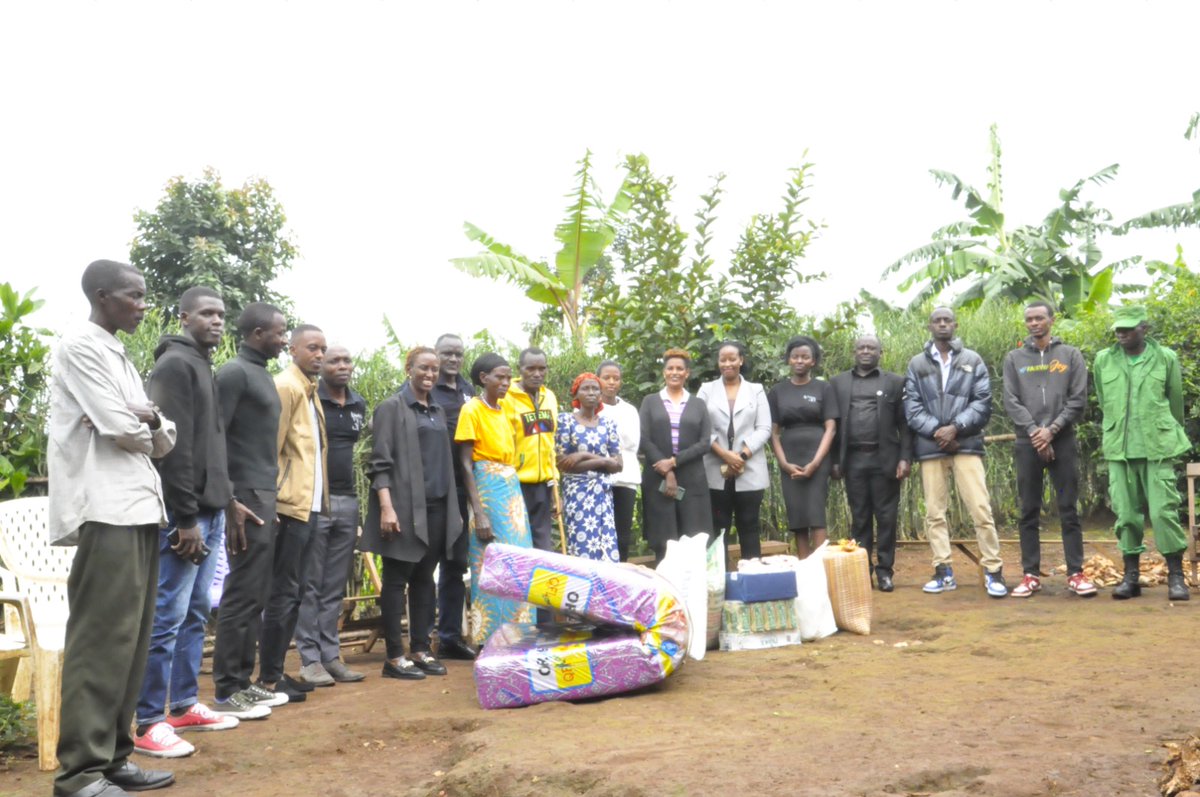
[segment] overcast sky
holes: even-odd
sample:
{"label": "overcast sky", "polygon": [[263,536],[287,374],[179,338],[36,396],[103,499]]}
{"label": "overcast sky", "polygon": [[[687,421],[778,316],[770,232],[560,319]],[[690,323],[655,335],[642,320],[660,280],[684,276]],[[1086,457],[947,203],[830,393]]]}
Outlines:
{"label": "overcast sky", "polygon": [[[1189,198],[1200,185],[1200,143],[1182,138],[1189,116],[1200,108],[1195,56],[1200,5],[1192,2],[544,2],[157,2],[7,3],[0,7],[2,278],[49,300],[38,321],[57,328],[86,312],[78,275],[96,257],[127,259],[135,208],[153,208],[171,176],[195,177],[212,165],[230,187],[257,175],[273,184],[302,254],[277,287],[294,298],[299,315],[355,349],[380,346],[385,312],[407,343],[430,342],[442,331],[487,329],[517,342],[539,309],[515,290],[460,275],[447,259],[477,251],[461,232],[467,219],[531,256],[551,257],[577,158],[592,149],[602,190],[611,198],[625,154],[643,152],[656,172],[677,178],[676,211],[686,227],[714,173],[728,173],[716,240],[723,259],[752,213],[777,209],[787,169],[808,159],[816,164],[808,214],[828,225],[809,251],[805,270],[831,272],[829,281],[797,291],[798,309],[817,312],[878,283],[883,267],[963,212],[929,176],[930,167],[951,170],[984,188],[988,126],[998,122],[1004,148],[1005,211],[1013,224],[1038,221],[1057,201],[1057,191],[1113,162],[1122,164],[1118,180],[1089,194],[1122,218]],[[1190,232],[1122,240],[1120,253],[1171,260],[1177,241],[1194,267],[1200,260],[1200,234]]]}

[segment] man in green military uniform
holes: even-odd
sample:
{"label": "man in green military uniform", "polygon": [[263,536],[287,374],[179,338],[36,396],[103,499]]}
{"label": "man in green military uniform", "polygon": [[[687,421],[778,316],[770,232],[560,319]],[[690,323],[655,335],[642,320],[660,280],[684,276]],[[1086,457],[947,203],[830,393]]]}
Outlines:
{"label": "man in green military uniform", "polygon": [[1117,517],[1115,531],[1124,560],[1124,579],[1111,593],[1116,600],[1140,596],[1139,559],[1146,547],[1143,543],[1145,515],[1149,515],[1157,547],[1168,563],[1168,599],[1174,601],[1189,600],[1189,592],[1184,578],[1182,557],[1188,541],[1180,523],[1181,497],[1176,485],[1175,461],[1192,448],[1183,429],[1183,396],[1181,374],[1177,354],[1146,337],[1148,326],[1144,307],[1126,306],[1116,310],[1112,326],[1117,344],[1098,353],[1094,365],[1095,386],[1103,415],[1102,453],[1108,464],[1110,501]]}

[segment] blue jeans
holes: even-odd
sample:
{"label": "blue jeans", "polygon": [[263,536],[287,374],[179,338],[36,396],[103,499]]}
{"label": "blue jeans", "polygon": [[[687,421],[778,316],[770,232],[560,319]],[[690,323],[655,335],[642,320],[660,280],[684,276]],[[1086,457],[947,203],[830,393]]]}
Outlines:
{"label": "blue jeans", "polygon": [[197,702],[198,684],[206,625],[211,614],[210,589],[218,558],[216,551],[223,543],[225,524],[224,509],[199,513],[197,520],[204,543],[212,551],[199,566],[173,553],[167,538],[175,528],[174,518],[168,515],[169,526],[159,531],[159,575],[156,607],[148,658],[136,709],[136,722],[139,726],[164,721],[168,697],[170,710],[185,709]]}

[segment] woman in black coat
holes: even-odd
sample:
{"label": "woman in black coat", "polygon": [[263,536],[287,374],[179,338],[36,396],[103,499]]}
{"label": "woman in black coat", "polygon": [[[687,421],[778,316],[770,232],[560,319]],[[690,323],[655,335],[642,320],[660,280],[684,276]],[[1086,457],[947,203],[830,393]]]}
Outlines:
{"label": "woman in black coat", "polygon": [[642,476],[643,533],[658,562],[664,556],[668,540],[703,532],[712,533],[712,516],[703,456],[710,449],[711,437],[709,414],[703,400],[689,394],[685,387],[690,371],[690,357],[680,349],[670,349],[663,354],[665,387],[659,392],[645,397],[640,408],[641,437],[639,449],[646,463]]}
{"label": "woman in black coat", "polygon": [[[453,455],[444,412],[429,395],[438,378],[439,358],[432,348],[420,347],[409,353],[406,364],[408,379],[403,388],[380,404],[373,415],[373,450],[367,467],[371,485],[368,510],[359,549],[383,556],[381,605],[388,660],[383,664],[383,676],[413,680],[446,673],[446,667],[430,654],[430,636],[434,624],[436,605],[433,572],[441,557],[453,557],[454,545],[462,531],[452,463]],[[410,643],[411,660],[404,656],[401,625],[406,585],[409,591]]]}

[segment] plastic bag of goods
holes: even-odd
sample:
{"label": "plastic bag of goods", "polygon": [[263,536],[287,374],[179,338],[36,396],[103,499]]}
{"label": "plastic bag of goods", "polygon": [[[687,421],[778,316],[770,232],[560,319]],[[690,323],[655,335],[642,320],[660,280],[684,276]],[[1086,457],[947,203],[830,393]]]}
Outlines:
{"label": "plastic bag of goods", "polygon": [[872,608],[872,595],[868,553],[853,540],[842,540],[837,545],[829,546],[824,552],[824,568],[827,576],[829,596],[838,628],[854,633],[865,635],[870,635]]}
{"label": "plastic bag of goods", "polygon": [[579,625],[502,624],[489,638],[475,661],[474,670],[479,701],[484,709],[515,707],[557,700],[576,700],[626,692],[662,681],[682,663],[684,648],[670,640],[657,637],[653,632]]}
{"label": "plastic bag of goods", "polygon": [[485,550],[478,583],[481,591],[506,599],[526,602],[593,623],[618,626],[640,632],[652,632],[682,649],[687,649],[691,634],[691,620],[684,602],[671,583],[648,568],[586,559],[556,553],[492,542]]}
{"label": "plastic bag of goods", "polygon": [[654,572],[672,585],[687,608],[691,623],[691,633],[687,654],[694,660],[703,659],[707,645],[708,631],[708,611],[710,603],[707,533],[702,533],[668,541],[664,556]]}
{"label": "plastic bag of goods", "polygon": [[829,636],[837,632],[838,626],[834,615],[827,584],[823,553],[827,542],[804,560],[788,555],[776,555],[764,557],[760,560],[744,560],[739,565],[739,572],[757,572],[784,569],[791,570],[795,574],[797,594],[795,606],[800,637],[805,641],[812,641]]}

